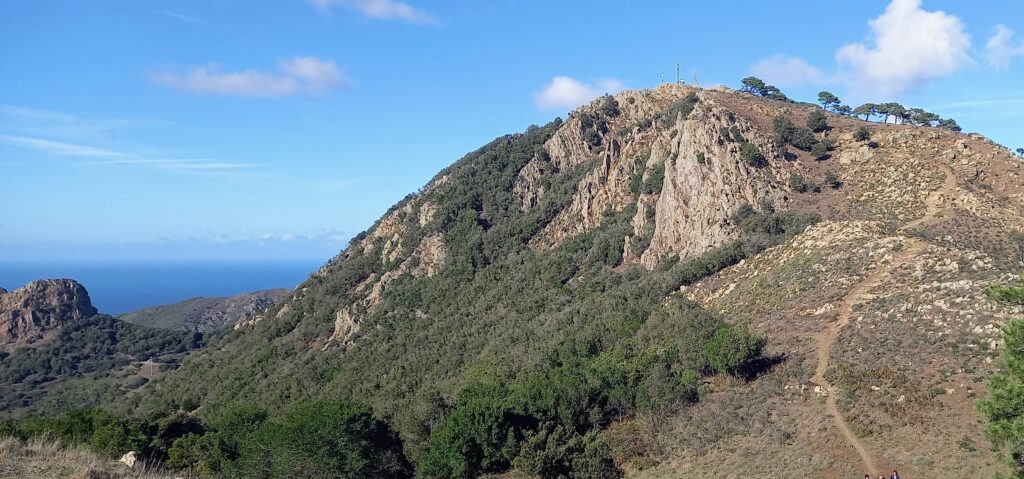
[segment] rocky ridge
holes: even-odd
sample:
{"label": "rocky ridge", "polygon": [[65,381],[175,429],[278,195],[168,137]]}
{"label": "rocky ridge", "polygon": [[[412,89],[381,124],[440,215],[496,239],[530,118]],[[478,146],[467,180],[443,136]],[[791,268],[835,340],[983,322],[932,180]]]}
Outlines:
{"label": "rocky ridge", "polygon": [[66,323],[96,315],[97,310],[91,303],[88,293],[82,285],[71,279],[36,280],[13,291],[0,290],[0,349],[10,349],[40,340]]}

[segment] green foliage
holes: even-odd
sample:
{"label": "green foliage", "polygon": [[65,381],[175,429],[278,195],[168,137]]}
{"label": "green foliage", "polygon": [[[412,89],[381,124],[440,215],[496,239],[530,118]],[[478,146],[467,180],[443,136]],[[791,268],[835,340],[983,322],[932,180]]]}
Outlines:
{"label": "green foliage", "polygon": [[854,139],[857,141],[867,141],[871,139],[871,131],[865,126],[861,126],[854,132]]}
{"label": "green foliage", "polygon": [[989,397],[978,402],[978,408],[987,419],[986,435],[998,452],[997,456],[1009,467],[1013,478],[1024,478],[1024,320],[1014,320],[1005,327],[1003,333],[1005,347],[1001,357],[1001,369],[991,374],[988,383]]}
{"label": "green foliage", "polygon": [[744,137],[739,129],[736,125],[732,125],[729,129],[730,136],[734,142],[744,143],[748,140]]}
{"label": "green foliage", "polygon": [[767,160],[756,146],[748,142],[741,143],[739,152],[741,160],[747,164],[756,168],[761,168],[768,165]]}
{"label": "green foliage", "polygon": [[0,354],[0,410],[18,415],[27,413],[56,414],[69,408],[105,404],[122,395],[124,390],[146,383],[144,378],[123,375],[123,369],[134,363],[150,360],[165,366],[176,366],[189,352],[204,346],[203,334],[150,328],[126,322],[104,315],[97,315],[67,323],[60,328],[52,340]]}
{"label": "green foliage", "polygon": [[823,111],[815,109],[808,116],[806,124],[809,129],[814,132],[821,132],[828,129],[827,118]]}
{"label": "green foliage", "polygon": [[833,171],[826,172],[824,180],[826,185],[833,189],[839,189],[842,185],[842,181],[836,176]]}
{"label": "green foliage", "polygon": [[696,162],[701,165],[706,165],[707,161],[706,156],[704,152],[698,152],[696,156]]}
{"label": "green foliage", "polygon": [[712,368],[718,372],[739,375],[754,361],[760,357],[765,345],[765,339],[750,332],[745,328],[734,325],[725,325],[718,329],[705,348],[705,353]]}
{"label": "green foliage", "polygon": [[8,425],[8,433],[16,437],[27,438],[44,436],[56,438],[65,443],[85,445],[99,454],[113,458],[132,450],[148,452],[148,438],[145,432],[146,425],[140,421],[118,417],[99,409],[72,409],[58,416],[32,416]]}
{"label": "green foliage", "polygon": [[994,284],[987,287],[984,291],[988,297],[995,301],[1009,304],[1024,305],[1024,274],[1018,280],[1016,284]]}
{"label": "green foliage", "polygon": [[870,119],[871,116],[877,114],[877,105],[873,103],[866,103],[856,107],[852,112],[857,115],[864,115],[866,121]]}
{"label": "green foliage", "polygon": [[765,91],[766,85],[763,80],[756,77],[750,76],[752,77],[747,77],[741,80],[742,87],[740,91],[756,94],[760,94]]}
{"label": "green foliage", "polygon": [[840,105],[841,101],[838,97],[830,92],[826,91],[822,91],[818,93],[818,101],[826,111],[827,110],[834,108]]}
{"label": "green foliage", "polygon": [[659,194],[661,191],[664,183],[665,167],[664,163],[659,163],[651,169],[647,177],[643,182],[640,191],[644,194]]}
{"label": "green foliage", "polygon": [[958,132],[962,131],[962,129],[955,120],[950,118],[951,119],[942,119],[938,120],[937,126],[940,128],[946,129],[951,131]]}
{"label": "green foliage", "polygon": [[825,141],[821,141],[814,144],[810,152],[812,157],[818,160],[822,160],[827,158],[829,150],[829,143]]}
{"label": "green foliage", "polygon": [[1015,151],[1018,155],[1024,157],[1024,148],[1017,148]]}
{"label": "green foliage", "polygon": [[669,127],[677,122],[677,118],[686,119],[699,101],[699,97],[693,92],[691,92],[681,99],[674,102],[667,108],[660,118],[659,123],[663,128]]}
{"label": "green foliage", "polygon": [[803,176],[796,172],[790,174],[789,181],[789,186],[795,191],[799,193],[806,193],[809,189],[809,185]]}
{"label": "green foliage", "polygon": [[788,144],[805,151],[810,151],[817,140],[812,132],[808,129],[795,126],[789,118],[782,116],[778,116],[773,119],[773,130],[775,134],[775,139],[778,144]]}

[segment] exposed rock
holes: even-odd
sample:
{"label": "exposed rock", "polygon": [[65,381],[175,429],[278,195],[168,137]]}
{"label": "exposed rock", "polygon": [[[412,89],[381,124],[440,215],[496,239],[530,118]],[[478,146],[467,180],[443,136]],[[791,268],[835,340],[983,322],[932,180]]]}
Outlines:
{"label": "exposed rock", "polygon": [[92,305],[88,294],[84,287],[76,281],[68,279],[34,281],[11,292],[0,292],[0,348],[7,348],[33,342],[71,321],[96,315],[98,310]]}
{"label": "exposed rock", "polygon": [[137,457],[137,453],[134,451],[129,451],[122,456],[119,460],[119,462],[125,465],[130,468],[134,468],[138,460]]}

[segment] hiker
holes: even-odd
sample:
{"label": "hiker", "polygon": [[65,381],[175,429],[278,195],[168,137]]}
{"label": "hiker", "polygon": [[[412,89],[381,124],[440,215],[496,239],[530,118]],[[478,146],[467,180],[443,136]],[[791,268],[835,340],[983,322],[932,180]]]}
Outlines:
{"label": "hiker", "polygon": [[900,477],[897,471],[897,470],[894,469],[890,477],[890,479],[900,479]]}

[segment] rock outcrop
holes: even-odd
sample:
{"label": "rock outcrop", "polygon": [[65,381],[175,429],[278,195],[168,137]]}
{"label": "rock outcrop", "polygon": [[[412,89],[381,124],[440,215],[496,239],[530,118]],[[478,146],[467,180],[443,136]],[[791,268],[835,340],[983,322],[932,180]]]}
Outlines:
{"label": "rock outcrop", "polygon": [[66,323],[76,320],[93,316],[97,314],[84,287],[76,281],[68,279],[34,281],[12,292],[0,291],[0,348],[7,349],[37,341]]}

